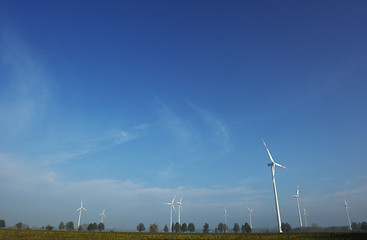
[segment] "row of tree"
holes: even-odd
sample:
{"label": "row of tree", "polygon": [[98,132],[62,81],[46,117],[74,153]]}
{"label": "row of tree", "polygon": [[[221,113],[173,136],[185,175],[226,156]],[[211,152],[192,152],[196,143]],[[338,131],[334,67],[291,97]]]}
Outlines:
{"label": "row of tree", "polygon": [[352,230],[367,230],[367,222],[357,222],[359,223],[355,222],[352,222],[351,226]]}
{"label": "row of tree", "polygon": [[[177,233],[181,232],[185,233],[186,232],[190,232],[192,233],[196,231],[196,229],[194,223],[189,223],[188,225],[184,222],[181,226],[178,222],[174,224],[172,224],[172,228],[173,232]],[[246,223],[240,227],[238,223],[235,223],[233,228],[233,232],[237,233],[241,231],[243,233],[251,233],[252,229],[248,223]],[[219,223],[217,227],[215,229],[215,233],[223,233],[228,232],[228,228],[226,224],[220,223]],[[150,225],[149,230],[151,232],[158,232],[158,225],[154,223]],[[137,226],[137,231],[142,232],[144,232],[146,229],[143,223],[139,223]],[[202,232],[205,233],[209,233],[209,224],[205,222]],[[164,232],[167,233],[169,232],[169,228],[166,224],[163,229]]]}
{"label": "row of tree", "polygon": [[[59,230],[65,230],[70,231],[75,230],[74,226],[74,222],[70,221],[65,224],[63,221],[61,221],[58,227]],[[87,228],[88,231],[93,231],[97,230],[102,231],[106,228],[105,227],[103,223],[96,224],[98,223],[90,223]],[[23,224],[22,222],[18,222],[18,223],[14,225],[15,229],[30,229],[28,225]],[[48,226],[44,226],[40,229],[45,230],[50,230],[50,231],[54,229],[54,227],[50,225],[46,225]],[[5,222],[4,220],[0,220],[0,228],[4,228],[5,226]],[[79,231],[83,230],[81,225],[80,227],[79,225]]]}
{"label": "row of tree", "polygon": [[[297,228],[293,230],[294,232],[315,231],[337,231],[346,230],[346,227],[331,227],[323,228],[319,227],[315,224],[312,224],[312,227],[304,228]],[[194,232],[196,231],[194,223],[188,223],[190,224],[183,223],[181,226],[178,222],[172,225],[173,232],[179,233],[180,232]],[[243,233],[251,233],[252,229],[247,222],[240,227],[238,223],[235,223],[232,229],[234,233],[242,232]],[[105,227],[103,223],[90,223],[86,228],[86,230],[91,231],[104,231]],[[66,230],[70,231],[75,230],[74,226],[74,222],[70,221],[65,223],[61,221],[58,227],[59,230]],[[353,222],[351,226],[353,230],[367,230],[367,222]],[[228,226],[220,222],[216,228],[215,226],[214,233],[224,233],[228,232]],[[291,232],[293,227],[288,223],[282,223],[282,228],[283,232]],[[20,229],[29,228],[29,226],[19,221],[13,228]],[[150,225],[149,230],[151,232],[158,232],[158,225],[154,223]],[[140,232],[144,232],[146,229],[143,223],[139,223],[136,229]],[[209,231],[209,224],[205,222],[202,232],[207,234]],[[48,225],[41,228],[44,230],[53,230],[54,226]],[[5,220],[0,220],[0,228],[6,228]],[[166,224],[162,230],[167,233],[170,230]],[[78,230],[80,231],[84,229],[81,225]]]}
{"label": "row of tree", "polygon": [[[189,223],[188,225],[185,223],[184,222],[181,226],[178,222],[176,224],[172,224],[172,228],[174,232],[195,232],[195,226],[193,223]],[[158,225],[154,223],[155,224],[151,224],[149,228],[149,231],[155,233],[153,232],[158,232]],[[146,229],[143,223],[139,223],[137,226],[137,230],[140,232],[144,232]],[[169,230],[168,226],[166,224],[163,229],[163,231],[167,233]]]}

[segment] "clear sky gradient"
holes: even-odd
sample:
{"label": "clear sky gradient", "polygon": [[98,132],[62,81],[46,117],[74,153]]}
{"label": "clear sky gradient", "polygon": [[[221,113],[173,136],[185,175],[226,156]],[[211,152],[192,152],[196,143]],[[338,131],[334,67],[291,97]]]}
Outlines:
{"label": "clear sky gradient", "polygon": [[169,221],[169,208],[162,203],[171,201],[174,195],[183,198],[182,222],[194,222],[199,230],[207,221],[211,228],[224,221],[224,207],[228,212],[228,222],[231,229],[236,221],[241,224],[249,221],[248,207],[253,209],[253,227],[275,228],[276,220],[269,159],[261,138],[265,140],[275,160],[288,168],[275,170],[282,221],[298,227],[297,204],[293,196],[299,183],[301,207],[308,211],[307,221],[321,226],[348,225],[343,200],[349,202],[351,221],[367,221],[366,151],[367,119],[366,103],[367,49],[367,1],[361,1],[58,1],[39,1],[1,0],[0,6],[0,216],[10,227],[19,221],[33,226],[58,225],[60,221],[76,221],[81,199],[88,212],[83,212],[82,223],[99,222],[99,213],[106,209],[105,227],[132,230],[142,221],[146,226],[156,222],[161,230]]}

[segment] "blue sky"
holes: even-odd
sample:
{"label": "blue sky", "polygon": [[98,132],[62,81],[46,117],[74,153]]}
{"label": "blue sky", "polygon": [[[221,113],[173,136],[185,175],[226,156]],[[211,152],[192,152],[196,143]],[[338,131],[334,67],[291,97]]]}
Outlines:
{"label": "blue sky", "polygon": [[249,222],[247,207],[253,208],[253,224],[255,228],[276,226],[273,191],[267,153],[260,139],[265,140],[275,160],[288,168],[275,170],[282,220],[297,227],[297,204],[292,196],[300,184],[301,206],[308,211],[308,222],[324,226],[348,224],[343,201],[349,201],[351,221],[366,221],[367,175],[364,168],[367,127],[366,96],[367,56],[366,1],[97,1],[85,3],[81,1],[5,1],[0,2],[0,181],[0,216],[10,226],[20,221],[33,226],[56,225],[61,221],[77,221],[76,211],[82,199],[87,212],[81,217],[84,223],[99,221],[98,214],[106,209],[105,227],[132,230],[142,221],[146,226],[156,222],[161,228],[169,222],[169,208],[163,204],[176,195],[183,198],[182,222],[194,222],[199,230],[207,221],[212,228],[223,220],[224,208],[228,208],[228,224]]}

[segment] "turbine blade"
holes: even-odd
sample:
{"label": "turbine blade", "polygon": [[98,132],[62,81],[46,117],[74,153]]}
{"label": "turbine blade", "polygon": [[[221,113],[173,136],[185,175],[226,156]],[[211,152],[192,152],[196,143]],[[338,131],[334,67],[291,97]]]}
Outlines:
{"label": "turbine blade", "polygon": [[262,140],[264,144],[264,146],[265,146],[271,161],[274,163],[275,163],[270,153],[269,149],[268,149],[266,144],[263,139]]}
{"label": "turbine blade", "polygon": [[175,195],[171,203],[173,204],[176,197],[176,195]]}
{"label": "turbine blade", "polygon": [[299,185],[297,185],[297,196],[299,196]]}
{"label": "turbine blade", "polygon": [[274,164],[285,169],[286,169],[286,167],[280,164],[274,162]]}
{"label": "turbine blade", "polygon": [[171,205],[173,208],[175,212],[176,214],[177,212],[175,208],[174,205]]}

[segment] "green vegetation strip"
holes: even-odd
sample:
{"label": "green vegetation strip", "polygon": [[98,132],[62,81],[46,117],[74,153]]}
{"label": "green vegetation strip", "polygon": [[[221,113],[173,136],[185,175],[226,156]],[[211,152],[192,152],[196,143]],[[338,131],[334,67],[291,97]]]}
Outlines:
{"label": "green vegetation strip", "polygon": [[232,234],[234,233],[220,234],[193,234],[187,233],[183,234],[151,233],[141,233],[107,232],[88,232],[66,231],[52,231],[30,230],[18,230],[4,229],[0,231],[0,239],[3,240],[56,240],[68,239],[89,240],[102,240],[106,239],[117,240],[211,240],[215,239],[232,240],[247,240],[251,239],[258,240],[268,240],[273,239],[296,240],[321,239],[319,240],[334,239],[338,240],[357,239],[367,239],[367,232],[333,232],[311,233],[285,233],[281,234],[271,233]]}

